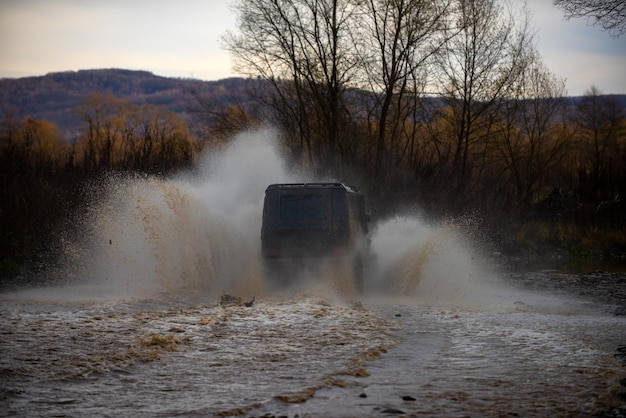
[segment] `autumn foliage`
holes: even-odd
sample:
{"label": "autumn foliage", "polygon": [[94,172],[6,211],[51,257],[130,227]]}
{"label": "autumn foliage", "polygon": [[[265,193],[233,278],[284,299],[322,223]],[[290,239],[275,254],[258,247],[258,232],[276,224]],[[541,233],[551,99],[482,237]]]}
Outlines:
{"label": "autumn foliage", "polygon": [[82,204],[82,190],[90,181],[107,172],[139,172],[154,175],[168,175],[193,163],[201,147],[200,141],[190,134],[188,125],[175,113],[155,105],[136,105],[107,94],[95,93],[78,102],[74,110],[82,120],[82,129],[76,141],[71,143],[61,136],[56,126],[50,122],[28,118],[20,122],[9,116],[5,117],[0,132],[0,173],[1,199],[0,216],[3,227],[0,251],[1,268],[5,272],[16,271],[21,264],[44,251],[50,234],[75,210]]}

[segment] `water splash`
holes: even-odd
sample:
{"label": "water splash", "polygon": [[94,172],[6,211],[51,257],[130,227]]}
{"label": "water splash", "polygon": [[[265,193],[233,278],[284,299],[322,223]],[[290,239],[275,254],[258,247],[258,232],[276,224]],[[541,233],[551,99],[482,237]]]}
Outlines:
{"label": "water splash", "polygon": [[244,287],[251,293],[261,285],[259,250],[262,204],[266,185],[274,182],[295,181],[295,175],[287,172],[275,142],[276,132],[269,130],[241,133],[224,150],[204,156],[194,171],[169,180],[146,178],[112,176],[107,179],[105,190],[80,221],[79,242],[72,242],[65,256],[74,264],[66,274],[74,276],[79,286],[72,287],[79,297],[144,297],[161,293],[198,292],[213,296],[217,292]]}
{"label": "water splash", "polygon": [[[205,155],[194,170],[170,179],[115,175],[109,176],[86,212],[79,215],[75,230],[65,238],[65,268],[62,274],[70,279],[71,286],[41,290],[41,297],[65,300],[145,298],[166,294],[213,298],[223,292],[231,292],[246,298],[263,295],[266,285],[260,258],[260,236],[264,191],[268,184],[279,182],[317,181],[306,172],[296,173],[288,170],[276,140],[277,132],[268,129],[241,133],[222,150]],[[372,226],[372,262],[369,266],[365,297],[383,294],[408,297],[416,302],[480,305],[494,301],[493,294],[504,292],[494,278],[496,274],[454,223],[432,225],[415,216],[397,216]],[[353,290],[350,273],[322,268],[322,277],[304,274],[293,278],[295,292],[313,292],[328,298],[338,295],[343,298]]]}
{"label": "water splash", "polygon": [[436,302],[472,304],[483,303],[494,288],[496,274],[486,261],[472,247],[468,239],[464,238],[460,229],[449,223],[432,225],[415,216],[397,216],[377,224],[372,239],[372,249],[377,258],[377,270],[373,277],[371,285],[377,292],[390,292],[397,295],[404,295],[422,302],[436,303]]}

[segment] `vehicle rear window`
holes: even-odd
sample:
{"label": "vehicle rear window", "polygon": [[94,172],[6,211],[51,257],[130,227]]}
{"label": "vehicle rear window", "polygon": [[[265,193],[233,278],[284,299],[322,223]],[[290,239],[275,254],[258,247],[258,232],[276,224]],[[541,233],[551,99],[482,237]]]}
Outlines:
{"label": "vehicle rear window", "polygon": [[327,207],[328,200],[326,195],[314,194],[289,194],[280,196],[279,220],[285,222],[308,222],[325,221],[328,212]]}

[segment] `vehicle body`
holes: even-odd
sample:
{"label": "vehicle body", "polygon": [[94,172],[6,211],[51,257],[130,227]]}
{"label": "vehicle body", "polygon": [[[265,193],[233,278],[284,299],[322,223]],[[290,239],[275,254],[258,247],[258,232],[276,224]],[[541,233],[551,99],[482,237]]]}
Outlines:
{"label": "vehicle body", "polygon": [[294,184],[271,184],[265,191],[261,237],[263,261],[269,274],[284,280],[289,280],[289,275],[300,267],[306,266],[313,267],[327,261],[344,264],[351,268],[356,288],[362,291],[364,265],[369,255],[369,238],[368,225],[369,217],[365,211],[364,195],[341,183],[296,183]]}

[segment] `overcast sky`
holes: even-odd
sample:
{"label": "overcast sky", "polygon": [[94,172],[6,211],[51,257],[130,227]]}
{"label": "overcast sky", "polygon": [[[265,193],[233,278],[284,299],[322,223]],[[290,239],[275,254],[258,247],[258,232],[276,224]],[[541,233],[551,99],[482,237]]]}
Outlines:
{"label": "overcast sky", "polygon": [[[233,1],[226,0],[0,0],[0,77],[23,77],[59,71],[104,68],[119,68],[150,71],[158,75],[213,80],[238,75],[232,73],[229,55],[220,48],[220,37],[228,30],[234,30],[236,18],[229,6]],[[551,0],[528,0],[538,31],[538,46],[549,69],[558,76],[566,79],[568,95],[581,95],[593,84],[604,93],[626,94],[626,35],[616,39],[595,27],[589,27],[584,20],[564,21],[562,13],[553,7]]]}

